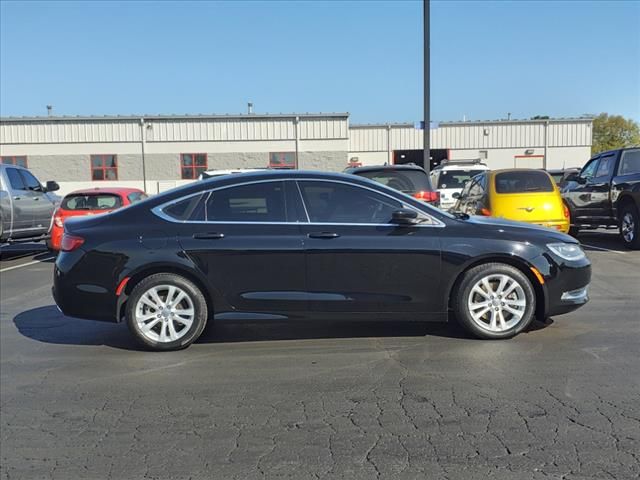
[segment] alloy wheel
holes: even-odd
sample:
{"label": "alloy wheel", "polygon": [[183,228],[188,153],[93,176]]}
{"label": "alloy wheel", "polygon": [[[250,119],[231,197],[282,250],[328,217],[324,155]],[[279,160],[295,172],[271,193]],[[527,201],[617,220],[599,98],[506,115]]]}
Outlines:
{"label": "alloy wheel", "polygon": [[504,332],[516,326],[522,319],[527,306],[527,302],[524,290],[518,281],[506,274],[490,274],[477,281],[471,289],[467,304],[471,318],[478,326],[491,332]]}
{"label": "alloy wheel", "polygon": [[193,302],[188,293],[179,287],[172,285],[159,285],[151,288],[142,295],[136,304],[135,319],[138,329],[143,336],[155,342],[166,343],[175,341],[183,337],[190,330],[195,318],[195,311]]}
{"label": "alloy wheel", "polygon": [[621,232],[624,239],[627,243],[632,243],[634,239],[635,223],[633,216],[631,212],[626,212],[622,218],[621,227]]}

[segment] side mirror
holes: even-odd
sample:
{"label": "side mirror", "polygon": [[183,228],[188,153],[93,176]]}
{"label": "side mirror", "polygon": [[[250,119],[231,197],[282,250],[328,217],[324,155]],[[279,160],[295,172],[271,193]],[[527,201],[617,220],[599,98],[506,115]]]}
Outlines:
{"label": "side mirror", "polygon": [[459,199],[461,195],[460,192],[455,192],[452,194],[452,198],[457,199]]}
{"label": "side mirror", "polygon": [[402,208],[393,212],[391,221],[395,224],[402,225],[408,225],[415,224],[418,216],[418,213],[414,210],[410,209],[406,209]]}
{"label": "side mirror", "polygon": [[60,189],[60,187],[58,183],[54,181],[48,181],[46,182],[45,191],[47,192],[51,192],[56,191]]}

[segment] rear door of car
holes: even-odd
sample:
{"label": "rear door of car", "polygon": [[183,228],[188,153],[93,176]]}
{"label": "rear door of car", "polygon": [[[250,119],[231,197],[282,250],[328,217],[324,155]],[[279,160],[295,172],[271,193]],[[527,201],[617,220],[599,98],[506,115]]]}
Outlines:
{"label": "rear door of car", "polygon": [[247,312],[289,312],[306,310],[305,281],[305,263],[302,238],[294,202],[288,200],[292,183],[281,181],[260,181],[215,189],[200,198],[195,197],[197,202],[186,219],[180,217],[185,209],[178,203],[163,210],[165,215],[174,216],[180,223],[179,241],[186,253],[209,279],[210,283],[232,309]]}
{"label": "rear door of car", "polygon": [[636,205],[640,205],[640,149],[630,149],[622,151],[618,165],[617,173],[612,181],[612,186],[611,190],[612,200],[616,208],[619,197],[622,192],[629,193],[634,199]]}
{"label": "rear door of car", "polygon": [[297,181],[309,222],[301,225],[305,245],[307,274],[306,280],[309,299],[309,310],[317,312],[387,312],[392,313],[441,312],[440,252],[439,231],[442,224],[437,221],[425,222],[430,219],[426,214],[421,214],[425,221],[424,225],[404,226],[391,224],[392,213],[406,205],[398,199],[365,187],[337,181],[308,179]]}

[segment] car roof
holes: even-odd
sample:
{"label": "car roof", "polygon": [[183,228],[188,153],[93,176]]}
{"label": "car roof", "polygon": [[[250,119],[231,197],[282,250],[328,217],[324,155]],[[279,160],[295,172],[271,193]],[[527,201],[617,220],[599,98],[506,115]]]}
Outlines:
{"label": "car roof", "polygon": [[542,169],[526,168],[506,168],[508,169],[504,169],[492,170],[486,173],[488,173],[494,176],[501,173],[524,172],[535,172],[544,173],[548,174],[548,172]]}
{"label": "car roof", "polygon": [[145,193],[141,190],[136,188],[124,187],[95,187],[97,188],[86,189],[82,189],[70,192],[66,196],[72,195],[101,194],[126,195],[133,193]]}
{"label": "car roof", "polygon": [[348,168],[343,171],[346,173],[353,174],[363,172],[373,171],[388,170],[392,171],[395,170],[417,170],[424,171],[424,169],[418,165],[414,164],[396,164],[392,165],[378,165],[374,166],[352,167]]}
{"label": "car roof", "polygon": [[440,165],[431,170],[433,171],[438,170],[481,170],[491,170],[486,164],[480,163],[457,163],[455,164],[450,164]]}

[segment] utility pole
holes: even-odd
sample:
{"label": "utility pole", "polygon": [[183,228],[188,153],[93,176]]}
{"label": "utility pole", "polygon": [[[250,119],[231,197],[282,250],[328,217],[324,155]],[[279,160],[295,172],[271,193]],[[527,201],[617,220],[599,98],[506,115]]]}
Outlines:
{"label": "utility pole", "polygon": [[424,137],[424,168],[428,173],[430,170],[430,157],[431,159],[430,148],[430,0],[423,0],[424,20],[423,19],[424,41],[424,129],[423,133]]}

